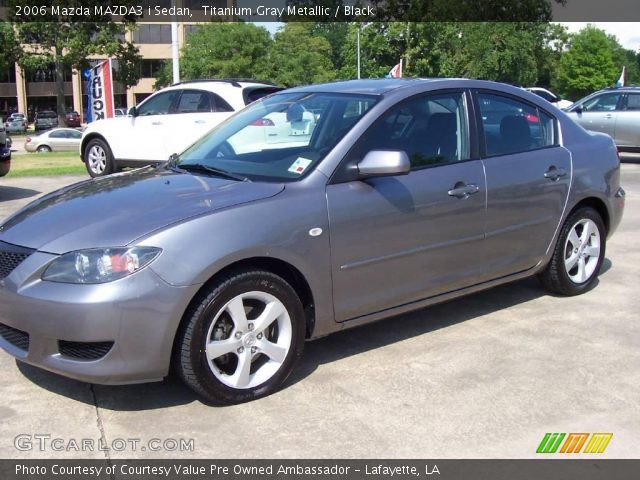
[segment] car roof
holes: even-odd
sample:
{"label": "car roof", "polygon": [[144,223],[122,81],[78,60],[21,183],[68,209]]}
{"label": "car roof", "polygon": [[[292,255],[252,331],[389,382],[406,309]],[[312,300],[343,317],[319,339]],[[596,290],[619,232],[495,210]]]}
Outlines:
{"label": "car roof", "polygon": [[356,94],[383,95],[398,91],[413,89],[420,92],[422,87],[429,85],[435,89],[458,88],[467,88],[490,89],[510,93],[518,93],[522,95],[523,89],[506,84],[492,81],[457,78],[382,78],[378,79],[369,79],[340,81],[322,84],[298,87],[286,90],[285,92],[349,93]]}

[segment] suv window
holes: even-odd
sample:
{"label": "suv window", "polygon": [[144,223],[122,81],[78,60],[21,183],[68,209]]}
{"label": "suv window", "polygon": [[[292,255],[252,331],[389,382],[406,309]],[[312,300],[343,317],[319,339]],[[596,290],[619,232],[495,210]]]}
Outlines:
{"label": "suv window", "polygon": [[381,149],[386,150],[403,150],[409,155],[412,169],[469,159],[468,134],[464,96],[462,92],[444,94],[415,97],[404,101],[383,114],[364,134],[350,153],[348,162],[356,162],[362,159],[369,151]]}
{"label": "suv window", "polygon": [[218,112],[233,112],[234,110],[223,98],[216,94],[210,93],[212,100],[213,107],[213,111]]}
{"label": "suv window", "polygon": [[180,92],[179,90],[172,90],[159,93],[147,99],[138,109],[138,116],[159,115],[163,115],[168,114],[175,99]]}
{"label": "suv window", "polygon": [[549,92],[543,90],[533,89],[535,90],[531,90],[531,92],[548,101],[552,103],[557,102],[559,99],[554,95]]}
{"label": "suv window", "polygon": [[489,156],[530,151],[556,144],[555,131],[555,119],[538,108],[511,98],[487,93],[480,93],[478,97],[486,148],[486,154]]}
{"label": "suv window", "polygon": [[582,104],[582,108],[583,112],[595,112],[614,111],[619,101],[622,94],[620,93],[612,93],[610,94],[605,94],[597,96],[591,99],[587,100]]}
{"label": "suv window", "polygon": [[625,110],[629,110],[636,111],[640,110],[640,93],[629,93],[627,96]]}
{"label": "suv window", "polygon": [[191,113],[212,112],[211,97],[208,92],[196,90],[184,90],[181,95],[177,106],[176,113]]}

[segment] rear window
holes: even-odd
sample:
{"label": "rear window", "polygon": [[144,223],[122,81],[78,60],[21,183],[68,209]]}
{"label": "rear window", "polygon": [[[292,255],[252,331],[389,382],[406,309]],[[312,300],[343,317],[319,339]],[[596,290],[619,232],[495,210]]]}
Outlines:
{"label": "rear window", "polygon": [[243,94],[245,102],[245,105],[252,103],[259,99],[276,92],[283,90],[283,88],[274,86],[272,87],[249,87],[244,90]]}
{"label": "rear window", "polygon": [[38,118],[56,118],[57,116],[55,112],[51,111],[43,111],[38,113],[37,114]]}

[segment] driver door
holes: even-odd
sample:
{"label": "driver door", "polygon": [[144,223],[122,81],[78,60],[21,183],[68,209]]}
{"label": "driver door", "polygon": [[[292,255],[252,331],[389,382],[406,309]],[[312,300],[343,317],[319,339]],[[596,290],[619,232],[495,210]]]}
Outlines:
{"label": "driver door", "polygon": [[137,109],[136,117],[130,117],[131,127],[130,132],[123,132],[128,138],[127,142],[122,142],[123,146],[118,158],[127,160],[166,161],[171,152],[167,151],[166,137],[171,134],[170,119],[172,115],[172,108],[179,95],[181,90],[168,90],[149,97]]}
{"label": "driver door", "polygon": [[[344,321],[416,301],[471,285],[475,282],[483,268],[482,249],[484,233],[486,186],[482,161],[470,157],[467,103],[464,91],[417,96],[404,101],[381,116],[361,138],[348,155],[333,182],[326,188],[330,227],[334,304],[336,321]],[[340,178],[341,172],[350,172],[370,150],[404,150],[410,158],[412,168],[409,175],[359,179]],[[469,186],[467,195],[456,195],[456,189]]]}

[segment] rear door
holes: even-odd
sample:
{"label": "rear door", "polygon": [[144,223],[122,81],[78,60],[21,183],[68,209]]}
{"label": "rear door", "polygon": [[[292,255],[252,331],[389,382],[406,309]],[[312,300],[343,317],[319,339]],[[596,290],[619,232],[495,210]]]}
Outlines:
{"label": "rear door", "polygon": [[536,265],[546,252],[560,221],[567,199],[571,178],[572,167],[569,152],[559,145],[557,122],[553,116],[541,109],[518,98],[491,91],[476,91],[474,95],[478,107],[484,166],[487,182],[487,213],[485,231],[486,236],[482,255],[485,268],[480,279],[484,281],[526,270]]}
{"label": "rear door", "polygon": [[617,145],[625,147],[631,147],[640,148],[640,93],[630,92],[625,95],[617,118],[614,138]]}
{"label": "rear door", "polygon": [[[349,154],[326,189],[330,224],[335,317],[339,322],[475,284],[483,267],[482,251],[486,188],[482,162],[471,157],[466,96],[461,90],[446,93],[421,95],[402,102],[383,114],[361,138]],[[370,151],[383,149],[405,150],[411,159],[412,169],[408,175],[351,181],[350,175],[358,161]]]}

